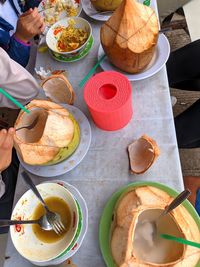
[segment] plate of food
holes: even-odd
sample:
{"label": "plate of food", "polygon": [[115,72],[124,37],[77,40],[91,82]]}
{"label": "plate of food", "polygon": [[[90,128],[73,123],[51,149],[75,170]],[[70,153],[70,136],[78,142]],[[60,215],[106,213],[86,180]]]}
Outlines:
{"label": "plate of food", "polygon": [[[70,250],[66,252],[58,257],[49,261],[44,262],[40,263],[32,261],[33,264],[40,266],[45,266],[56,265],[60,264],[64,262],[68,259],[72,257],[75,253],[77,253],[81,246],[87,231],[88,227],[88,210],[87,205],[82,195],[81,194],[78,190],[78,189],[73,186],[72,185],[60,180],[54,180],[50,183],[55,183],[65,188],[70,191],[77,203],[77,204],[79,211],[79,227],[78,227],[76,235],[70,246]],[[49,183],[48,181],[44,183]]]}
{"label": "plate of food", "polygon": [[63,61],[67,61],[69,62],[74,60],[80,59],[88,53],[92,47],[93,41],[92,32],[92,28],[88,21],[79,17],[74,18],[66,18],[55,23],[48,31],[46,37],[46,42],[49,49],[52,55],[57,58]]}
{"label": "plate of food", "polygon": [[[82,6],[85,13],[90,17],[96,20],[101,21],[107,21],[120,4],[121,4],[122,0],[117,0],[111,1],[107,0],[103,1],[99,0],[82,0]],[[155,11],[156,9],[156,4],[154,0],[153,0],[151,2],[150,0],[150,5]],[[142,0],[137,1],[140,3],[141,3],[145,2]]]}
{"label": "plate of food", "polygon": [[50,27],[51,26],[58,21],[66,17],[75,17],[80,15],[82,8],[82,6],[80,0],[42,0],[39,5],[38,7],[38,11],[44,18],[45,23],[47,27]]}
{"label": "plate of food", "polygon": [[[134,0],[126,0],[123,4],[123,8],[118,8],[108,21],[102,25],[100,33],[100,40],[101,44],[99,48],[98,55],[99,60],[106,54],[105,58],[100,64],[103,70],[111,70],[118,71],[125,75],[130,81],[142,80],[151,76],[158,72],[164,65],[169,57],[170,49],[169,43],[165,35],[159,32],[159,24],[157,16],[154,10],[150,7],[139,3]],[[127,18],[134,18],[128,21]]]}
{"label": "plate of food", "polygon": [[[115,192],[108,201],[103,211],[99,228],[99,238],[101,251],[107,267],[128,266],[142,266],[146,267],[151,266],[183,266],[198,267],[200,263],[200,252],[198,248],[187,246],[171,241],[163,239],[158,236],[156,240],[152,238],[151,227],[145,222],[150,222],[157,219],[164,209],[178,194],[176,191],[162,184],[154,182],[138,182],[127,185]],[[180,237],[200,243],[200,219],[193,206],[186,200],[169,214],[159,219],[158,228],[158,232]],[[146,229],[141,229],[144,224]]]}
{"label": "plate of food", "polygon": [[15,140],[15,147],[17,151],[19,159],[23,167],[33,174],[44,177],[51,177],[63,174],[73,169],[80,163],[87,153],[91,142],[91,129],[87,118],[79,109],[73,106],[65,104],[59,105],[47,100],[33,100],[25,107],[30,110],[30,114],[20,112],[15,124],[16,129],[25,125],[29,125],[38,117],[38,121],[32,130],[24,129],[17,131],[14,138]]}

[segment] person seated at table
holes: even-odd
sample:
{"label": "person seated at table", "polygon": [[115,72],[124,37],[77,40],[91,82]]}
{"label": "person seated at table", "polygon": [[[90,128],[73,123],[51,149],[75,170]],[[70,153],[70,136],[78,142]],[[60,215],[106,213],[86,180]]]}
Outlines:
{"label": "person seated at table", "polygon": [[20,64],[24,67],[26,67],[28,63],[29,59],[30,51],[30,40],[35,36],[42,33],[44,31],[45,25],[43,19],[39,13],[36,7],[41,3],[37,0],[33,0],[25,1],[25,5],[22,5],[22,1],[6,0],[0,0],[0,47],[4,48],[11,58]]}
{"label": "person seated at table", "polygon": [[[183,47],[172,52],[166,65],[167,67],[168,79],[170,87],[183,90],[196,91],[200,91],[200,70],[199,66],[200,58],[200,40],[193,41],[195,42],[190,43]],[[178,144],[179,148],[195,148],[200,147],[200,99],[182,113],[175,118],[175,124]]]}
{"label": "person seated at table", "polygon": [[[170,87],[182,90],[196,91],[200,91],[200,71],[199,67],[200,57],[200,40],[197,40],[183,47],[172,52],[167,63],[167,70],[169,83]],[[175,125],[176,133],[177,137],[178,147],[186,149],[189,148],[200,148],[200,99],[199,99],[183,112],[175,117]],[[191,200],[200,216],[200,177],[186,176],[184,179],[186,186],[192,191],[192,195]]]}
{"label": "person seated at table", "polygon": [[[0,219],[6,219],[10,218],[17,176],[19,163],[14,149],[12,152],[13,144],[13,138],[15,131],[12,127],[8,130],[4,129],[0,131]],[[24,105],[31,101],[32,99],[36,97],[39,91],[37,83],[28,71],[27,71],[21,66],[9,57],[7,53],[0,47],[0,86],[22,104]],[[0,107],[16,108],[16,106],[8,99],[0,93]],[[0,229],[1,234],[9,229]]]}

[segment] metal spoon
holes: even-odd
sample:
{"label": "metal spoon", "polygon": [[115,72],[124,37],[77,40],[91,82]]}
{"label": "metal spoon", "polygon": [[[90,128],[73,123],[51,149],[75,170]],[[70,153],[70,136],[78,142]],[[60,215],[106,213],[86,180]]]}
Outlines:
{"label": "metal spoon", "polygon": [[48,231],[53,230],[51,225],[49,224],[47,220],[46,215],[43,215],[43,216],[36,220],[3,220],[5,219],[1,220],[0,221],[0,227],[4,227],[14,225],[31,224],[37,224],[44,230]]}
{"label": "metal spoon", "polygon": [[151,221],[150,223],[151,223],[153,228],[153,232],[152,234],[154,239],[157,235],[157,226],[158,222],[160,219],[162,217],[168,214],[169,213],[178,206],[185,200],[190,196],[191,192],[190,190],[186,189],[177,196],[164,210],[155,221]]}
{"label": "metal spoon", "polygon": [[15,131],[18,131],[22,129],[26,129],[30,130],[34,128],[36,125],[39,119],[39,117],[38,115],[30,125],[21,127],[16,129]]}

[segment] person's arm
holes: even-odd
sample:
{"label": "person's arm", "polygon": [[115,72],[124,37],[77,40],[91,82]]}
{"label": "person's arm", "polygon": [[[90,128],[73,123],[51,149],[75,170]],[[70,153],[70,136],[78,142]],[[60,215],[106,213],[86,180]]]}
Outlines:
{"label": "person's arm", "polygon": [[8,131],[4,129],[0,131],[0,199],[5,192],[5,185],[2,179],[1,172],[8,168],[11,162],[12,158],[13,139],[14,134],[15,132],[14,128],[10,128]]}
{"label": "person's arm", "polygon": [[17,23],[16,32],[10,38],[8,30],[7,32],[2,29],[0,29],[0,46],[4,48],[4,50],[8,53],[10,57],[24,67],[26,67],[28,63],[29,59],[30,51],[30,41],[35,35],[40,34],[43,32],[45,27],[43,19],[38,12],[37,8],[31,9],[30,7],[30,9],[21,15],[18,19]]}
{"label": "person's arm", "polygon": [[30,53],[30,43],[27,43],[23,42],[13,35],[14,36],[10,36],[9,33],[1,29],[0,30],[0,47],[4,48],[4,49],[13,60],[14,60],[24,67],[28,64],[29,57]]}
{"label": "person's arm", "polygon": [[[24,105],[31,101],[32,99],[36,97],[39,92],[39,87],[36,81],[28,71],[27,71],[21,66],[9,57],[7,53],[1,48],[0,49],[0,86],[22,104]],[[0,95],[0,107],[17,108],[11,101],[6,98],[1,94]]]}

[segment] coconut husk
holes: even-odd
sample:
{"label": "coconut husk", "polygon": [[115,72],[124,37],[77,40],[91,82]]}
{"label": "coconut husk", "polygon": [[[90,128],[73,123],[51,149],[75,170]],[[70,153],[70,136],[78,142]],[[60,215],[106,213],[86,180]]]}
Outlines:
{"label": "coconut husk", "polygon": [[75,94],[73,89],[70,83],[66,77],[62,74],[54,74],[43,80],[41,85],[48,99],[54,102],[59,103],[70,104],[71,106],[74,102]]}
{"label": "coconut husk", "polygon": [[101,28],[100,35],[101,43],[104,50],[111,63],[120,69],[126,72],[131,73],[137,73],[143,70],[150,62],[154,54],[158,38],[159,29],[157,17],[153,9],[137,2],[134,0],[124,0],[109,19],[109,20],[105,22]]}
{"label": "coconut husk", "polygon": [[79,127],[72,114],[67,110],[61,106],[50,101],[44,100],[33,100],[25,107],[32,112],[29,113],[31,114],[27,114],[23,111],[20,112],[17,119],[15,123],[15,129],[25,126],[30,125],[35,120],[36,116],[39,120],[32,130],[24,129],[17,131],[14,136],[14,144],[17,151],[23,161],[28,164],[33,165],[52,165],[57,163],[67,158],[74,152],[78,145],[80,140],[80,131]]}
{"label": "coconut husk", "polygon": [[116,10],[116,9],[120,4],[122,0],[103,0],[105,1],[99,0],[91,0],[91,2],[95,9],[99,11],[112,11]]}
{"label": "coconut husk", "polygon": [[[124,267],[163,267],[161,266],[170,267],[196,267],[197,262],[200,260],[200,250],[190,246],[179,245],[173,244],[173,248],[170,254],[174,254],[176,259],[165,263],[159,263],[147,262],[138,258],[135,249],[137,245],[134,241],[135,231],[139,218],[143,212],[149,211],[155,209],[159,209],[163,210],[166,206],[170,204],[173,199],[168,194],[161,190],[150,186],[142,186],[144,187],[139,187],[134,190],[130,190],[121,196],[116,205],[114,213],[115,217],[115,227],[112,232],[111,241],[111,249],[113,258],[117,266]],[[189,240],[192,240],[199,243],[200,241],[200,232],[198,227],[194,220],[188,211],[181,205],[172,211],[170,216],[176,225],[180,236]]]}
{"label": "coconut husk", "polygon": [[159,156],[160,152],[159,148],[156,142],[151,138],[146,135],[144,135],[132,143],[128,146],[128,151],[130,163],[131,171],[132,173],[139,174],[143,173],[148,170],[153,163],[154,163],[158,156]]}

